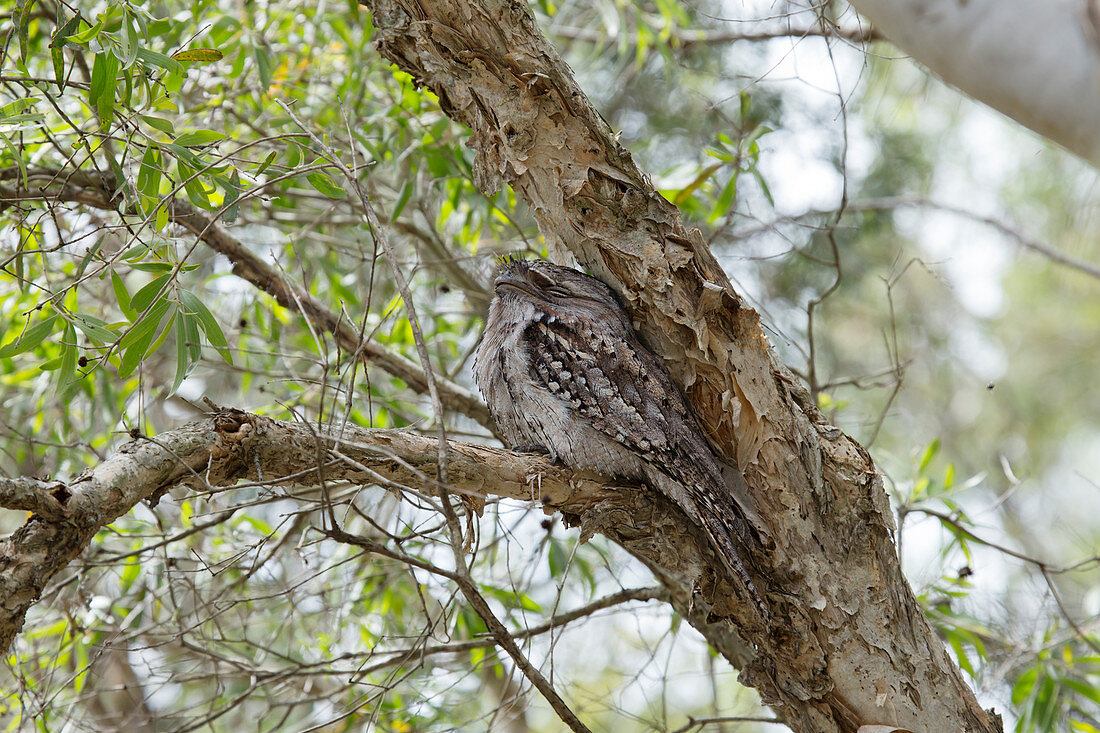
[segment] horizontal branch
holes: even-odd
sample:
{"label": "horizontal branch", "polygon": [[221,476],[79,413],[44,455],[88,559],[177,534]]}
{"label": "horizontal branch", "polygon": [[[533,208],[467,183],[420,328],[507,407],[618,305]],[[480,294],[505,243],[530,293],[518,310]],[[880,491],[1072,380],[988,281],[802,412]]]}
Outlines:
{"label": "horizontal branch", "polygon": [[[879,40],[884,38],[867,24],[853,28],[841,27],[783,28],[770,31],[747,32],[731,29],[710,29],[706,30],[678,29],[673,31],[666,41],[675,47],[686,48],[697,45],[716,45],[738,42],[763,42],[781,39],[797,40],[805,38],[834,38],[857,44],[861,44]],[[588,42],[617,41],[619,36],[595,29],[564,26],[557,26],[552,29],[552,34],[565,39]],[[626,38],[632,48],[638,44],[638,35],[633,33]]]}
{"label": "horizontal branch", "polygon": [[[235,410],[227,410],[152,438],[140,437],[122,446],[106,460],[72,480],[43,482],[28,479],[0,480],[0,507],[44,511],[31,517],[24,526],[0,542],[0,650],[6,650],[47,583],[86,547],[97,531],[132,509],[141,500],[154,498],[179,483],[205,488],[231,486],[242,480],[312,486],[336,480],[417,489],[429,495],[435,484],[437,440],[407,431],[365,429],[345,425],[339,430],[275,420]],[[448,450],[449,491],[470,496],[497,496],[535,502],[564,512],[569,522],[591,525],[604,516],[664,514],[664,522],[680,525],[667,541],[691,530],[685,517],[649,491],[624,491],[620,485],[591,473],[578,473],[551,464],[545,457],[453,441]],[[606,533],[622,542],[625,531],[643,535],[650,531],[635,518]],[[677,551],[677,560],[703,564],[698,547],[689,542]],[[690,583],[670,591],[690,599]],[[648,563],[656,555],[638,552]]]}
{"label": "horizontal branch", "polygon": [[51,520],[60,520],[64,515],[64,505],[68,498],[68,494],[64,484],[27,477],[5,478],[0,476],[0,509],[24,510],[39,515]]}
{"label": "horizontal branch", "polygon": [[976,212],[963,207],[922,196],[890,196],[877,198],[845,200],[843,210],[829,209],[813,209],[799,214],[777,217],[770,221],[737,230],[734,236],[743,240],[762,233],[772,231],[784,223],[801,224],[823,219],[833,221],[838,214],[845,216],[867,211],[890,211],[902,208],[925,208],[955,215],[988,226],[1016,242],[1025,249],[1030,250],[1058,264],[1063,265],[1093,277],[1100,278],[1100,264],[1071,255],[1050,244],[1035,238],[1004,220]]}
{"label": "horizontal branch", "polygon": [[[1016,241],[1022,247],[1037,253],[1055,262],[1096,278],[1100,278],[1100,265],[1067,253],[1049,244],[1032,237],[998,218],[981,214],[956,205],[923,197],[897,196],[850,201],[845,206],[846,211],[865,211],[888,210],[906,207],[933,209],[968,219],[985,225]],[[831,212],[814,212],[819,213],[833,214]]]}
{"label": "horizontal branch", "polygon": [[[764,627],[755,622],[729,584],[709,585],[707,571],[683,566],[677,574],[696,572],[698,606],[707,608],[707,617],[688,620],[742,670],[738,680],[759,690],[765,703],[777,708],[794,729],[850,733],[864,725],[885,724],[916,730],[1000,731],[1000,719],[983,711],[926,619],[900,568],[893,540],[896,524],[878,472],[865,448],[826,421],[809,394],[780,360],[762,329],[759,314],[735,291],[698,230],[685,226],[675,205],[663,198],[586,96],[570,70],[540,31],[524,0],[367,0],[378,51],[435,94],[444,113],[471,129],[475,182],[487,192],[510,186],[532,211],[552,253],[572,256],[619,293],[645,342],[660,356],[692,404],[710,440],[736,470],[729,483],[763,540],[743,550],[757,572],[776,621]],[[672,565],[668,554],[646,560],[663,584]],[[738,635],[749,649],[738,661],[731,638]]]}
{"label": "horizontal branch", "polygon": [[[408,358],[392,352],[370,340],[362,340],[352,325],[305,290],[289,282],[276,269],[256,255],[210,216],[177,197],[167,197],[166,205],[170,220],[190,232],[206,245],[231,260],[233,273],[275,298],[280,305],[305,317],[313,324],[334,335],[340,348],[406,382],[412,390],[427,393],[427,381],[423,368]],[[19,185],[0,185],[0,209],[17,202],[67,202],[107,211],[118,211],[121,201],[110,178],[85,172],[31,169],[28,182],[36,184],[27,189]],[[465,388],[441,375],[435,376],[445,408],[464,414],[493,431],[493,425],[487,409],[477,396]],[[18,168],[0,169],[0,181],[20,180],[21,174]]]}

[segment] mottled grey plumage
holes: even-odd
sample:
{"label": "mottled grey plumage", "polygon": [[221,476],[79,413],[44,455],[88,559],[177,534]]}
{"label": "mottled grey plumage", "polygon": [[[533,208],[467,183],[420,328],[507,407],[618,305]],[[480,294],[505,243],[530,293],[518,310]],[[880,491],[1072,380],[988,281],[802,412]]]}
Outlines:
{"label": "mottled grey plumage", "polygon": [[763,614],[768,613],[736,550],[736,544],[753,540],[741,510],[724,481],[719,463],[683,397],[655,357],[636,338],[625,310],[607,285],[575,270],[541,261],[508,261],[498,277],[483,338],[475,357],[475,377],[490,410],[505,437],[516,445],[543,446],[566,466],[643,481],[675,502],[707,535],[727,566],[740,577]]}

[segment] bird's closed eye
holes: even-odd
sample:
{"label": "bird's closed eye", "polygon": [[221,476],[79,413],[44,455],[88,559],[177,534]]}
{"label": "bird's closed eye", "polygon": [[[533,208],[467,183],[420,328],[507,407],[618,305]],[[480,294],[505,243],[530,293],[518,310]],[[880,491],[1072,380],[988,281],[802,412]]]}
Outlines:
{"label": "bird's closed eye", "polygon": [[532,284],[548,295],[556,297],[571,297],[572,293],[568,289],[558,284],[548,276],[536,270],[530,270],[528,276]]}
{"label": "bird's closed eye", "polygon": [[540,288],[545,290],[555,286],[556,284],[554,280],[535,269],[528,270],[528,278],[530,279],[531,283]]}

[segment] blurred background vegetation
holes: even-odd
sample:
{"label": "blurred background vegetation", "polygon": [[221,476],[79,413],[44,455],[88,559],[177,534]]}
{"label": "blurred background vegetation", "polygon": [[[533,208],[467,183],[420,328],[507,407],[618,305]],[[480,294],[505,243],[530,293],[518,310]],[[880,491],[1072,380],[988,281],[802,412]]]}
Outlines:
{"label": "blurred background vegetation", "polygon": [[[1100,730],[1100,488],[1100,392],[1095,386],[1100,345],[1100,280],[1082,268],[1053,261],[1042,249],[1100,262],[1097,171],[938,83],[871,32],[843,2],[621,0],[543,1],[531,9],[592,100],[660,189],[705,236],[737,289],[761,312],[771,340],[832,420],[871,449],[899,511],[902,566],[985,707],[995,706],[1016,731]],[[353,2],[20,2],[0,11],[0,186],[27,195],[0,203],[0,467],[5,475],[70,476],[99,461],[136,429],[151,436],[198,416],[200,398],[281,418],[433,431],[428,399],[382,368],[361,370],[328,334],[235,273],[229,260],[171,221],[166,201],[177,196],[387,351],[417,360],[410,327],[390,273],[341,178],[280,101],[354,168],[399,251],[437,370],[472,390],[469,357],[479,335],[496,254],[546,251],[532,218],[510,190],[483,196],[473,183],[465,132],[371,48],[371,18]],[[115,522],[43,597],[0,671],[0,718],[9,730],[393,730],[557,730],[560,723],[489,644],[457,653],[424,649],[476,638],[485,628],[447,582],[322,538],[315,530],[317,493],[256,486],[206,494],[180,493]],[[581,716],[607,731],[675,730],[695,718],[772,718],[730,668],[665,605],[618,603],[524,644]],[[653,584],[644,568],[600,537],[587,544],[527,504],[491,502],[481,522],[473,571],[511,628],[520,630],[619,590]],[[423,558],[449,552],[437,517],[412,495],[348,486],[339,496],[349,529],[390,538]],[[122,202],[43,201],[38,187],[80,186],[83,176],[103,176],[123,187]],[[456,412],[447,427],[454,436],[491,440],[484,426]],[[708,730],[775,730],[772,723],[727,721]],[[0,530],[16,528],[24,518],[5,511]]]}

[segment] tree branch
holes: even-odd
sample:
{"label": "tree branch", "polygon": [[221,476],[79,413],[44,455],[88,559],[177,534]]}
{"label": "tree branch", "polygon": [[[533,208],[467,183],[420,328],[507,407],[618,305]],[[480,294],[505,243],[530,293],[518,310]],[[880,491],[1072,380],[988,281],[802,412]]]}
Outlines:
{"label": "tree branch", "polygon": [[[686,49],[698,45],[716,45],[738,42],[763,42],[781,39],[799,40],[805,38],[836,38],[855,44],[864,44],[885,38],[868,24],[855,27],[841,27],[781,28],[769,31],[747,32],[729,29],[677,29],[668,37],[668,43],[674,47]],[[588,42],[615,41],[617,36],[589,28],[559,26],[553,28],[552,34],[565,39]],[[627,45],[632,48],[638,44],[637,33],[629,33],[627,37]]]}
{"label": "tree branch", "polygon": [[[319,433],[317,426],[277,421],[235,410],[223,410],[216,415],[158,435],[155,439],[142,437],[126,444],[103,462],[70,481],[39,482],[32,479],[11,479],[0,482],[0,507],[15,508],[47,507],[48,516],[35,514],[18,531],[0,541],[0,649],[6,650],[23,624],[26,611],[36,601],[47,583],[84,549],[97,532],[144,499],[154,498],[178,483],[207,488],[229,486],[244,480],[312,486],[337,480],[421,488],[428,494],[436,485],[437,441],[411,432],[361,429],[350,426]],[[601,504],[631,512],[643,492],[622,492],[614,483],[590,473],[577,473],[550,464],[544,457],[452,441],[448,453],[450,491],[476,497],[496,495],[558,507],[576,522]],[[324,447],[324,461],[318,466],[317,445]]]}
{"label": "tree branch", "polygon": [[[414,362],[369,340],[361,341],[355,328],[306,291],[287,281],[277,270],[257,256],[211,217],[177,197],[171,197],[166,204],[171,221],[189,231],[210,248],[227,257],[233,265],[233,273],[275,298],[283,307],[300,314],[324,330],[334,335],[339,346],[347,353],[361,355],[365,363],[376,366],[404,381],[415,391],[425,393],[428,387],[424,370]],[[31,188],[0,185],[0,208],[21,201],[69,202],[107,211],[118,211],[121,204],[111,178],[81,171],[75,172],[40,169],[31,169],[28,178],[39,184]],[[493,431],[494,426],[485,405],[471,391],[440,375],[436,375],[436,382],[445,407],[463,413]],[[19,180],[20,173],[17,168],[0,169],[0,180]]]}
{"label": "tree branch", "polygon": [[[902,574],[892,540],[895,524],[879,475],[864,447],[825,422],[808,394],[772,351],[757,315],[732,288],[698,231],[685,227],[675,206],[660,196],[588,100],[520,0],[370,0],[378,51],[437,95],[442,111],[471,129],[475,182],[488,192],[508,184],[528,203],[554,253],[568,252],[621,294],[647,344],[666,359],[716,446],[743,475],[745,487],[738,494],[764,540],[762,547],[745,548],[753,565],[772,581],[764,591],[779,621],[763,629],[747,611],[737,585],[703,566],[674,565],[675,559],[659,552],[643,558],[661,581],[698,590],[687,599],[688,618],[732,662],[742,667],[740,680],[759,689],[765,703],[777,707],[795,729],[811,731],[855,731],[861,725],[880,723],[913,729],[1000,731],[999,717],[983,712],[933,631]],[[619,538],[638,556],[636,538]],[[662,530],[650,524],[649,542]]]}
{"label": "tree branch", "polygon": [[64,485],[57,482],[44,481],[27,477],[6,478],[0,477],[0,509],[25,510],[55,521],[64,517],[64,505],[69,497]]}

